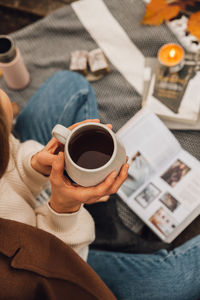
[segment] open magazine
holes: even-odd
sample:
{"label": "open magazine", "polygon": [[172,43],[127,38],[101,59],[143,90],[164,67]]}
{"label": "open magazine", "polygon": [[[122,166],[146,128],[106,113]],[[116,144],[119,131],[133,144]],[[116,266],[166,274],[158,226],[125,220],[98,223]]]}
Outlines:
{"label": "open magazine", "polygon": [[117,133],[118,136],[124,145],[128,156],[130,165],[128,178],[117,192],[121,198],[163,241],[169,243],[175,239],[200,213],[200,186],[199,182],[200,178],[200,162],[194,157],[182,148],[178,141],[159,118],[154,113],[150,112],[146,109],[143,109],[127,122]]}

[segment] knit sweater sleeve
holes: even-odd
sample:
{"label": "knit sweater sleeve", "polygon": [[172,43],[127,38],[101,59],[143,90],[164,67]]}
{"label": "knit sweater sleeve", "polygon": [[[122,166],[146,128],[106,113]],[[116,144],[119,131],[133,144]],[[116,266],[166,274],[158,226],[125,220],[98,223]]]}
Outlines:
{"label": "knit sweater sleeve", "polygon": [[49,181],[48,177],[45,176],[34,170],[31,165],[31,159],[33,155],[41,150],[44,146],[41,144],[33,140],[30,140],[22,143],[11,135],[10,137],[11,151],[11,155],[14,161],[15,167],[17,170],[19,176],[26,186],[34,196],[37,196]]}
{"label": "knit sweater sleeve", "polygon": [[53,234],[62,240],[81,256],[85,260],[87,260],[88,252],[88,245],[94,240],[95,236],[95,228],[93,219],[87,210],[82,206],[78,211],[74,213],[64,214],[57,213],[50,207],[49,203],[45,203],[45,204],[41,206],[36,209],[37,223],[37,227],[49,232]]}
{"label": "knit sweater sleeve", "polygon": [[[49,184],[48,177],[43,176],[32,168],[30,162],[32,155],[41,150],[44,146],[34,141],[29,141],[21,143],[11,135],[11,152],[17,173],[20,178],[21,183],[18,185],[18,189],[22,191],[23,189],[23,199],[25,195],[26,201],[27,202],[20,211],[21,221],[45,230],[59,238],[72,248],[85,260],[87,259],[88,249],[88,245],[93,241],[95,236],[94,222],[88,211],[82,206],[81,206],[80,210],[74,213],[66,214],[68,213],[63,214],[57,213],[50,207],[49,203],[45,203],[38,208],[35,197],[39,194],[46,184]],[[31,206],[34,213],[30,213],[30,210],[27,205]],[[27,223],[28,215],[32,218]]]}

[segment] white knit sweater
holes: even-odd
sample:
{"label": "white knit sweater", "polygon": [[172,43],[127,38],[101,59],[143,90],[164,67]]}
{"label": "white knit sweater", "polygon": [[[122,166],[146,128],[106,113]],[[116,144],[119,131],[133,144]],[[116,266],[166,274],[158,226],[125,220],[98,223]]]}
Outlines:
{"label": "white knit sweater", "polygon": [[35,141],[29,141],[21,143],[11,135],[10,138],[10,145],[11,155],[7,171],[4,176],[0,180],[0,217],[18,221],[40,228],[53,234],[62,240],[71,247],[85,260],[87,259],[88,250],[88,246],[94,239],[94,223],[92,218],[86,209],[82,206],[78,212],[70,214],[59,214],[51,209],[48,203],[46,203],[38,207],[36,197],[49,182],[48,178],[35,171],[31,166],[30,162],[32,155],[41,150],[43,146]]}

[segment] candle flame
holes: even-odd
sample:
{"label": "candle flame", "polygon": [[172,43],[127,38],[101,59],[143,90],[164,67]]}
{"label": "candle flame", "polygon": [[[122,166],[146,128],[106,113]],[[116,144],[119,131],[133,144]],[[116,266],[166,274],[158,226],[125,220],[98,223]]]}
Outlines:
{"label": "candle flame", "polygon": [[176,54],[176,50],[175,49],[171,49],[169,53],[169,57],[172,58],[174,58]]}

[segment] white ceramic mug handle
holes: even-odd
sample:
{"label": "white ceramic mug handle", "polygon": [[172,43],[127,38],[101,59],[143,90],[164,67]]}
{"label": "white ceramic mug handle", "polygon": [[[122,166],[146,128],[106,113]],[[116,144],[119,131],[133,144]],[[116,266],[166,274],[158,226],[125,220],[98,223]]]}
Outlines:
{"label": "white ceramic mug handle", "polygon": [[52,131],[52,136],[53,136],[59,141],[63,144],[67,143],[66,142],[66,140],[68,136],[71,132],[69,129],[59,124],[55,125]]}

